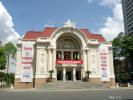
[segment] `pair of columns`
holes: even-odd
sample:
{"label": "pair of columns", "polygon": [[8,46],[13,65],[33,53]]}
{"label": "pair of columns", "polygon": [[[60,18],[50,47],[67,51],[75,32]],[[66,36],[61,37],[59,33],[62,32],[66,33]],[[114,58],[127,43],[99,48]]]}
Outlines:
{"label": "pair of columns", "polygon": [[[66,81],[66,68],[64,66],[63,71],[63,81]],[[76,81],[76,68],[73,68],[73,81]]]}

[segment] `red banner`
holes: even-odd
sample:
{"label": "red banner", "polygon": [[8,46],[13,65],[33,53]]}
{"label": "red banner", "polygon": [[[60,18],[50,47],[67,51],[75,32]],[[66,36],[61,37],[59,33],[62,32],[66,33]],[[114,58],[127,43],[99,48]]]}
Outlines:
{"label": "red banner", "polygon": [[56,60],[56,64],[82,64],[84,62],[81,60]]}

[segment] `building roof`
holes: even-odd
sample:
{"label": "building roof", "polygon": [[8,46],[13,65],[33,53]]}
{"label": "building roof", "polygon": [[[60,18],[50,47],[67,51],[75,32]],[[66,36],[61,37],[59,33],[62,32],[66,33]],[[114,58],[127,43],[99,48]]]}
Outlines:
{"label": "building roof", "polygon": [[98,34],[91,33],[88,29],[79,29],[90,39],[98,39],[99,42],[105,42],[106,41],[104,37],[102,35]]}
{"label": "building roof", "polygon": [[[23,38],[23,40],[35,40],[39,37],[50,37],[53,32],[57,29],[59,28],[56,27],[47,27],[41,32],[33,31],[29,31],[26,33],[25,34]],[[90,39],[98,39],[99,42],[105,42],[106,41],[103,36],[99,34],[95,34],[91,33],[88,29],[80,29],[83,34],[85,34],[86,37]]]}

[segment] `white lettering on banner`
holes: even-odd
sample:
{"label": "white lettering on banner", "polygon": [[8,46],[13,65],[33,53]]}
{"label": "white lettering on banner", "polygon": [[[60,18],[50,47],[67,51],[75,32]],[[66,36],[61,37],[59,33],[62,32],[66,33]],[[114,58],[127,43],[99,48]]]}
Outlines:
{"label": "white lettering on banner", "polygon": [[19,81],[24,82],[32,82],[33,76],[32,62],[33,56],[33,44],[31,43],[23,43],[22,46],[22,59],[21,74],[21,80]]}
{"label": "white lettering on banner", "polygon": [[56,64],[82,64],[84,62],[81,60],[58,60],[57,59]]}
{"label": "white lettering on banner", "polygon": [[101,77],[101,81],[109,81],[110,80],[109,75],[108,61],[108,47],[106,46],[101,46],[99,47],[100,55],[100,65]]}

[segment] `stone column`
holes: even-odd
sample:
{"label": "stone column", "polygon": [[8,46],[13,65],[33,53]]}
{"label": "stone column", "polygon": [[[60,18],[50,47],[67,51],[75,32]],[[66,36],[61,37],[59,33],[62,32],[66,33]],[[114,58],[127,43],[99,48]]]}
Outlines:
{"label": "stone column", "polygon": [[53,56],[52,58],[53,54],[52,56],[53,50],[54,49],[50,48],[48,50],[48,61],[49,63],[48,64],[49,70],[53,70],[53,61],[52,63],[53,60]]}
{"label": "stone column", "polygon": [[53,48],[53,52],[52,61],[53,65],[52,63],[52,69],[54,70],[53,77],[54,78],[57,80],[57,76],[56,65],[56,50],[57,49]]}
{"label": "stone column", "polygon": [[64,60],[64,51],[61,51],[61,60]]}
{"label": "stone column", "polygon": [[[91,53],[90,49],[88,49],[87,54],[87,70],[91,71]],[[97,64],[97,66],[98,66],[98,65]]]}
{"label": "stone column", "polygon": [[66,68],[64,66],[63,71],[63,81],[66,81]]}
{"label": "stone column", "polygon": [[114,78],[115,77],[114,74],[114,68],[113,64],[114,66],[113,61],[113,52],[111,46],[109,49],[109,55],[108,59],[109,65],[110,75],[111,77],[109,78]]}
{"label": "stone column", "polygon": [[87,70],[87,49],[83,49],[83,79],[85,77],[85,73]]}
{"label": "stone column", "polygon": [[52,66],[55,71],[56,61],[56,49],[54,47],[53,51],[52,62],[53,63]]}
{"label": "stone column", "polygon": [[71,51],[71,60],[73,60],[73,51]]}
{"label": "stone column", "polygon": [[51,69],[50,66],[51,68],[50,63],[50,49],[48,49],[48,64],[47,68],[48,66],[48,71]]}
{"label": "stone column", "polygon": [[73,68],[73,81],[76,81],[76,68]]}

